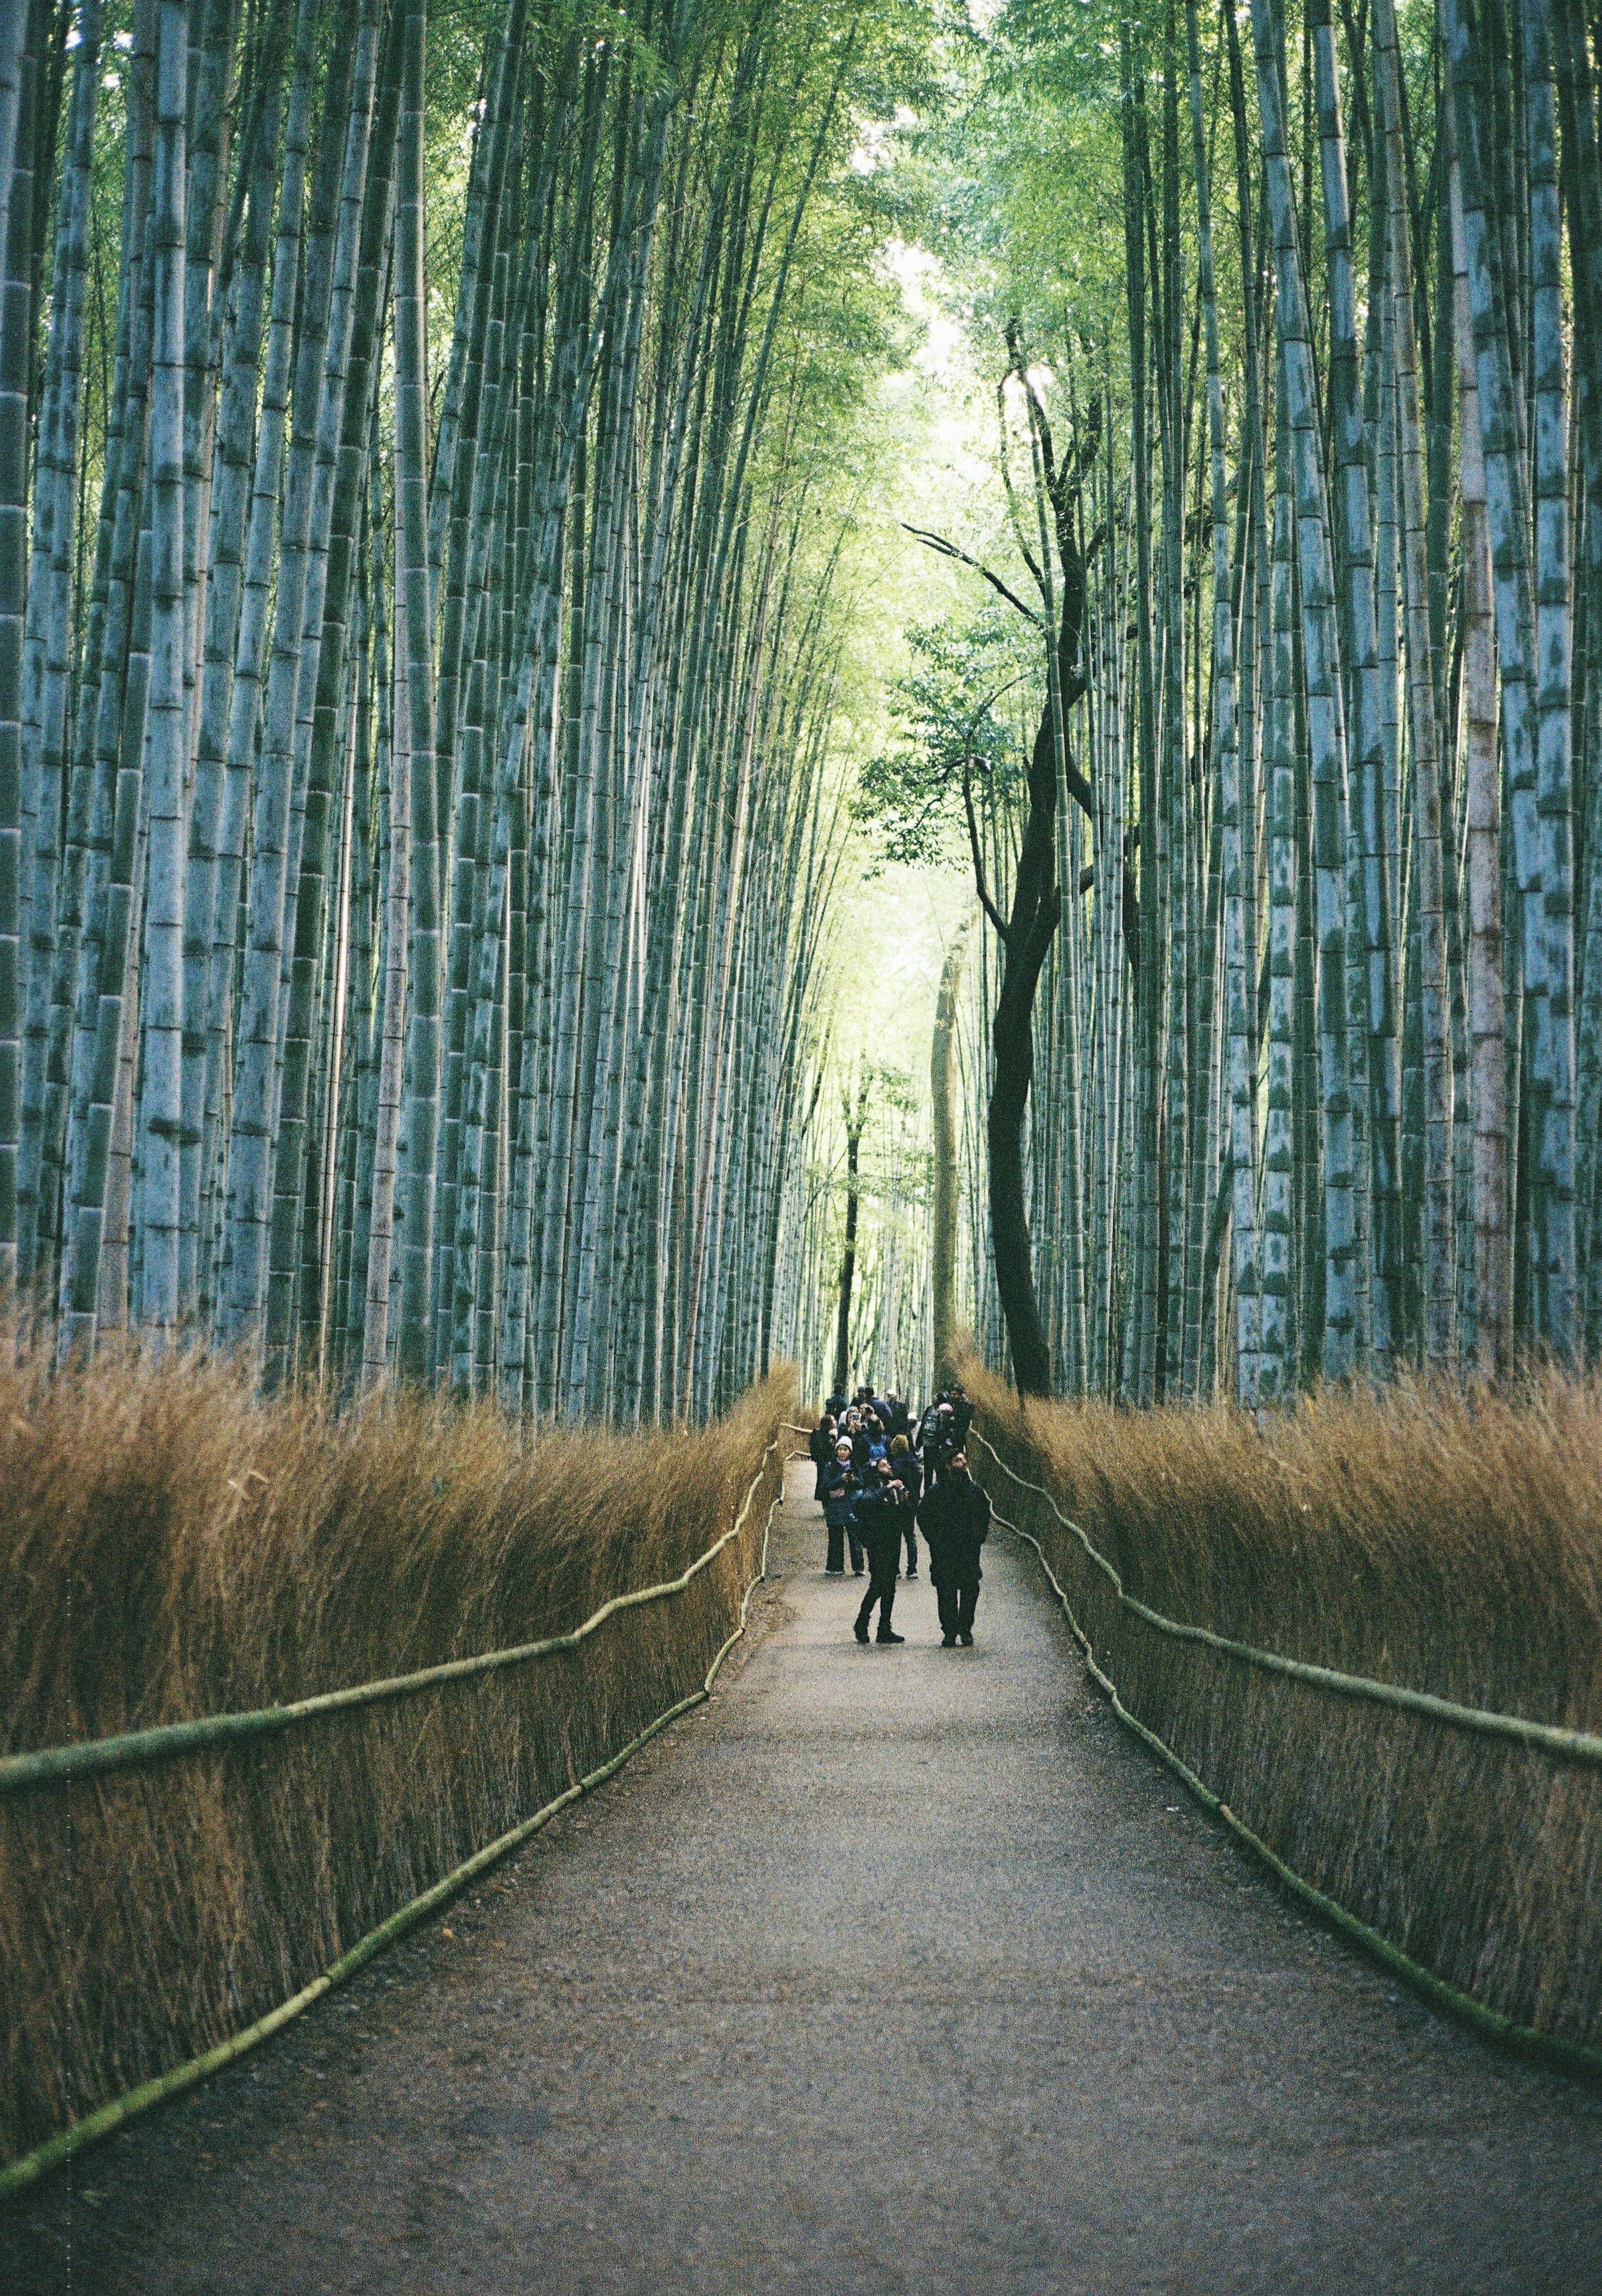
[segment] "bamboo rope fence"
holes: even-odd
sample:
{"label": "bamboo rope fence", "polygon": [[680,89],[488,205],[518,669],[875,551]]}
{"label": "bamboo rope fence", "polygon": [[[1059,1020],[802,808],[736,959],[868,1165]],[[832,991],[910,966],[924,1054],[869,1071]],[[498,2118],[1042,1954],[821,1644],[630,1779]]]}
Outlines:
{"label": "bamboo rope fence", "polygon": [[[1088,1575],[1081,1586],[1065,1586],[1040,1534],[997,1512],[996,1521],[1034,1550],[1096,1681],[1117,1716],[1291,1892],[1431,2000],[1489,2038],[1593,2078],[1602,2076],[1602,2007],[1580,1976],[1593,1920],[1587,1916],[1584,1849],[1559,1862],[1549,1842],[1546,1863],[1562,1865],[1555,1888],[1516,1873],[1519,1827],[1494,1801],[1530,1784],[1516,1773],[1491,1778],[1429,1765],[1406,1740],[1364,1748],[1381,1783],[1369,1797],[1351,1792],[1339,1774],[1358,1751],[1349,1732],[1322,1760],[1302,1718],[1219,1684],[1195,1685],[1149,1661],[1116,1630],[1118,1613],[1171,1644],[1201,1649],[1240,1669],[1360,1707],[1375,1707],[1468,1737],[1496,1742],[1556,1767],[1602,1767],[1602,1735],[1478,1708],[1381,1680],[1303,1662],[1170,1617],[1127,1593],[1116,1569],[1043,1485],[1023,1476],[977,1427],[971,1436],[1028,1502],[1038,1502],[1083,1558]],[[1496,1955],[1509,1878],[1533,1935],[1500,2001],[1487,1998],[1500,1975]],[[1483,1832],[1433,1824],[1426,1794],[1490,1792]],[[1471,1902],[1457,1924],[1431,1918],[1437,1891]],[[1476,1849],[1487,1874],[1465,1862],[1465,1849]],[[1341,1839],[1367,1822],[1374,1839]]]}
{"label": "bamboo rope fence", "polygon": [[1160,1633],[1202,1644],[1251,1665],[1344,1695],[1423,1714],[1434,1720],[1491,1735],[1512,1738],[1568,1759],[1602,1766],[1602,1736],[1478,1709],[1400,1685],[1300,1661],[1220,1636],[1205,1628],[1172,1620],[1127,1593],[1114,1565],[1094,1546],[1083,1528],[1064,1514],[1046,1488],[1017,1474],[981,1432],[977,1437],[1010,1480],[1043,1499],[1060,1524],[1076,1538],[1091,1563],[1107,1578],[1120,1605]]}
{"label": "bamboo rope fence", "polygon": [[312,1980],[263,2015],[209,2047],[105,2101],[0,2169],[0,2200],[20,2192],[64,2161],[150,2108],[188,2089],[247,2053],[366,1965],[374,1956],[448,1903],[573,1803],[603,1784],[668,1724],[706,1701],[728,1653],[746,1631],[752,1595],[765,1577],[772,1521],[784,1498],[784,1468],[796,1451],[783,1449],[783,1423],[765,1447],[731,1527],[674,1578],[612,1598],[569,1633],[264,1710],[222,1715],[9,1757],[0,1766],[0,1802],[29,1800],[128,1771],[147,1771],[185,1758],[274,1739],[364,1708],[380,1707],[579,1652],[609,1624],[710,1585],[713,1568],[729,1550],[739,1547],[760,1487],[777,1476],[751,1570],[742,1570],[733,1621],[693,1689],[674,1700],[615,1751],[372,1927]]}

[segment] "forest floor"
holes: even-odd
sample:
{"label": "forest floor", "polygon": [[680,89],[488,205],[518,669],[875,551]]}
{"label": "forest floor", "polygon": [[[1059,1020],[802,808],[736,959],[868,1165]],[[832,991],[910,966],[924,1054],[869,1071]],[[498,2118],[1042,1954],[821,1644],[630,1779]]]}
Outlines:
{"label": "forest floor", "polygon": [[0,2221],[0,2283],[18,2296],[310,2296],[316,2291],[584,2296],[1121,2296],[1121,2292],[1582,2292],[1602,2284],[1602,2095],[1492,2051],[1435,2015],[1282,1899],[1116,1723],[1091,1690],[1031,1558],[994,1535],[973,1652],[941,1649],[927,1578],[903,1587],[895,1610],[904,1649],[857,1648],[848,1628],[860,1582],[827,1582],[807,1469],[794,1468],[771,1594],[754,1608],[757,1634],[712,1702],[652,1745],[602,1795],[559,1819],[493,1884],[213,2085],[127,2133]]}

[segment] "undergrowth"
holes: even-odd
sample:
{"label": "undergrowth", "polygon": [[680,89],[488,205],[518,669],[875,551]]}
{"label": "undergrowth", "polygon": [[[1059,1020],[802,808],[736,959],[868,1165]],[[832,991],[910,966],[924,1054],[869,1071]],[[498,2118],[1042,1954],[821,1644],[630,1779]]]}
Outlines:
{"label": "undergrowth", "polygon": [[[1328,1389],[1262,1423],[1226,1404],[1131,1413],[1095,1405],[1027,1405],[974,1367],[982,1428],[1018,1473],[1043,1483],[1118,1570],[1125,1591],[1167,1616],[1281,1654],[1544,1722],[1602,1732],[1602,1382],[1544,1373],[1499,1396],[1405,1382],[1379,1393]],[[1602,2045],[1602,1770],[1283,1678],[1149,1628],[1123,1606],[1050,1510],[996,1472],[980,1451],[977,1463],[1000,1511],[1040,1537],[1103,1666],[1129,1705],[1294,1869],[1434,1972],[1516,2021],[1582,2044]]]}
{"label": "undergrowth", "polygon": [[[66,1375],[0,1333],[0,1751],[10,1752],[300,1697],[569,1630],[613,1595],[675,1577],[725,1530],[794,1397],[788,1374],[753,1390],[724,1420],[694,1431],[527,1431],[492,1406],[405,1396],[343,1414],[305,1392],[258,1401],[236,1367],[213,1357],[107,1353]],[[282,1736],[0,1801],[0,2158],[14,2157],[106,2100],[215,2044],[296,1991],[389,1914],[607,1757],[699,1684],[735,1617],[780,1472],[776,1456],[738,1540],[682,1595],[617,1614],[577,1651],[307,1725]]]}

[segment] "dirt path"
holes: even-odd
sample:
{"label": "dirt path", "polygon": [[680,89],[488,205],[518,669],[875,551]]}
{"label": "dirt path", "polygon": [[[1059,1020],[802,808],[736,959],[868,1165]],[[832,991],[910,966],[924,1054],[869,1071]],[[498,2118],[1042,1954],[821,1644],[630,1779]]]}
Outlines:
{"label": "dirt path", "polygon": [[1602,2285],[1602,2095],[1490,2052],[1430,2013],[1276,1897],[1094,1699],[1032,1562],[998,1537],[971,1652],[940,1649],[927,1580],[903,1591],[903,1650],[858,1649],[848,1636],[855,1585],[824,1581],[813,1508],[791,1505],[757,1643],[713,1701],[534,1844],[498,1883],[211,2087],[126,2136],[0,2226],[0,2285],[108,2296],[308,2296],[315,2291],[587,2296],[1115,2296],[1115,2292],[1590,2292]]}

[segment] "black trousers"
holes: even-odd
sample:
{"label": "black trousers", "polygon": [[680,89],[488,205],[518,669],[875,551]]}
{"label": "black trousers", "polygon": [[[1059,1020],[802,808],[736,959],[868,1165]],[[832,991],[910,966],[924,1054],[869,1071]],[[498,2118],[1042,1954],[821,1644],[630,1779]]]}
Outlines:
{"label": "black trousers", "polygon": [[960,1582],[946,1580],[940,1582],[936,1588],[939,1620],[944,1636],[972,1632],[981,1581],[974,1579]]}
{"label": "black trousers", "polygon": [[918,1551],[914,1512],[904,1508],[902,1512],[902,1527],[905,1546],[905,1567],[909,1575],[918,1568]]}
{"label": "black trousers", "polygon": [[887,1636],[891,1630],[892,1615],[896,1587],[895,1565],[892,1562],[887,1570],[876,1565],[870,1577],[867,1593],[857,1615],[857,1627],[866,1630],[876,1603],[879,1611],[879,1631],[881,1636]]}
{"label": "black trousers", "polygon": [[844,1570],[846,1545],[848,1536],[853,1570],[861,1571],[864,1560],[864,1551],[854,1522],[847,1525],[829,1525],[826,1570],[838,1572]]}

